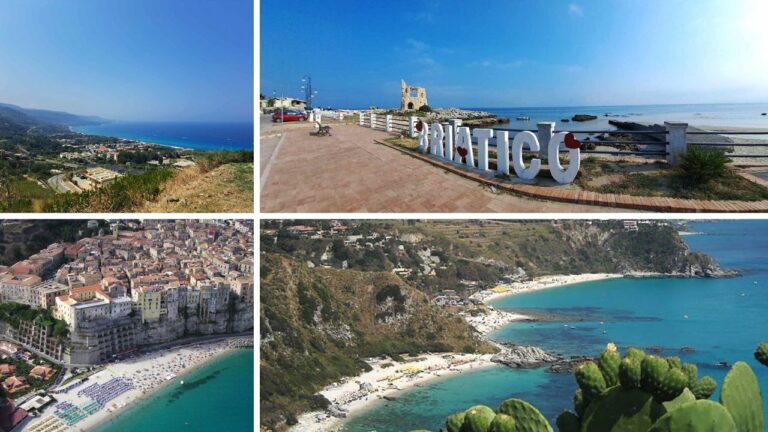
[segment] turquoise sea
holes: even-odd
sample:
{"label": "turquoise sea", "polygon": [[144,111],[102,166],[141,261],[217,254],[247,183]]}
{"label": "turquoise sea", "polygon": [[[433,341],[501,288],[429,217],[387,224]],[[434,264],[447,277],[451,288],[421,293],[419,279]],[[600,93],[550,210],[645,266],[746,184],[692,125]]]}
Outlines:
{"label": "turquoise sea", "polygon": [[[768,115],[763,117],[762,113],[768,113],[768,103],[760,104],[703,104],[651,105],[595,106],[569,107],[521,107],[499,108],[467,108],[491,112],[510,119],[510,123],[500,126],[501,128],[516,129],[536,129],[537,122],[556,122],[556,130],[580,131],[585,130],[611,130],[616,129],[608,124],[608,120],[629,121],[663,124],[664,121],[675,121],[686,122],[693,126],[709,126],[760,129],[768,129]],[[578,114],[590,114],[599,117],[593,121],[564,123],[560,119],[569,119]],[[531,117],[528,121],[516,120],[518,116]]]}
{"label": "turquoise sea", "polygon": [[250,432],[254,430],[254,349],[241,349],[220,356],[202,367],[174,380],[184,380],[184,384],[172,383],[147,399],[130,408],[109,422],[94,430],[94,432],[165,432],[169,431],[188,432],[202,432],[215,431]]}
{"label": "turquoise sea", "polygon": [[149,142],[169,146],[200,150],[252,150],[254,128],[251,122],[234,123],[172,122],[111,122],[92,126],[72,127],[76,132]]}
{"label": "turquoise sea", "polygon": [[[764,399],[765,411],[768,412],[768,368],[754,361],[753,352],[758,343],[768,340],[768,221],[714,221],[692,223],[690,228],[702,234],[683,237],[692,249],[710,254],[725,268],[736,268],[743,276],[730,279],[617,279],[556,288],[498,299],[494,307],[524,312],[546,312],[573,318],[562,322],[513,324],[498,330],[490,336],[495,340],[536,345],[548,350],[564,354],[596,355],[609,342],[615,342],[621,350],[631,346],[643,347],[658,346],[665,348],[664,355],[677,355],[687,362],[696,362],[700,375],[712,375],[720,384],[728,369],[716,366],[717,362],[748,361],[758,376]],[[518,370],[494,366],[434,381],[423,387],[403,392],[396,401],[382,401],[348,421],[345,430],[351,432],[375,431],[390,432],[424,428],[437,431],[447,415],[475,404],[485,404],[495,408],[502,400],[511,397],[523,398],[538,407],[552,423],[563,409],[572,409],[571,397],[577,386],[572,374],[550,374],[543,370]],[[694,347],[695,352],[687,354],[679,351],[682,346]]]}

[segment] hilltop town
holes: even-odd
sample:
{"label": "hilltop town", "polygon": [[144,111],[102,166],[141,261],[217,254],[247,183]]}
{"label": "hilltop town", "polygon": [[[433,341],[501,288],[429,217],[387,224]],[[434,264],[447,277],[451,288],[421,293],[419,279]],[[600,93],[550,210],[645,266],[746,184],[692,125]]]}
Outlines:
{"label": "hilltop town", "polygon": [[[143,348],[160,344],[168,347],[197,340],[208,340],[216,334],[249,334],[253,326],[253,222],[248,220],[206,221],[179,220],[111,221],[89,220],[86,225],[88,233],[94,233],[71,243],[54,243],[27,258],[8,266],[0,266],[0,373],[2,380],[1,395],[13,396],[16,408],[27,402],[21,412],[26,416],[24,409],[37,411],[54,400],[45,392],[64,382],[83,383],[92,367],[140,355]],[[21,418],[11,419],[20,409],[0,410],[0,422],[16,423]]]}

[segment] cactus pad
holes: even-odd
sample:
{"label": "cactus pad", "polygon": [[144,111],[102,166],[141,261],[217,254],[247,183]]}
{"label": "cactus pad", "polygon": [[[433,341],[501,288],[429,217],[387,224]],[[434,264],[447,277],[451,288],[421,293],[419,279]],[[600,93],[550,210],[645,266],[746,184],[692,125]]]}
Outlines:
{"label": "cactus pad", "polygon": [[559,432],[580,432],[580,420],[573,412],[569,411],[565,411],[557,417],[556,422]]}
{"label": "cactus pad", "polygon": [[708,399],[713,394],[717,387],[717,384],[715,380],[709,376],[705,376],[697,382],[695,386],[691,390],[697,399]]}
{"label": "cactus pad", "polygon": [[554,432],[546,419],[537,408],[525,401],[518,399],[507,399],[496,409],[496,414],[505,414],[514,418],[516,423],[517,430],[529,432]]}
{"label": "cactus pad", "polygon": [[698,380],[698,370],[695,364],[686,363],[681,367],[682,371],[686,374],[688,378],[688,382],[687,386],[690,390],[695,386]]}
{"label": "cactus pad", "polygon": [[447,432],[460,432],[461,428],[463,424],[465,415],[465,410],[454,414],[447,417],[446,422],[445,428]]}
{"label": "cactus pad", "polygon": [[671,369],[672,368],[678,368],[678,369],[682,368],[682,363],[679,357],[675,356],[671,356],[673,357],[667,357],[666,359]]}
{"label": "cactus pad", "polygon": [[504,414],[496,414],[496,415],[491,423],[489,428],[489,432],[516,432],[516,423],[514,418],[508,415]]}
{"label": "cactus pad", "polygon": [[585,399],[592,400],[601,394],[607,387],[605,380],[598,366],[593,362],[589,361],[581,364],[575,371],[575,378],[584,395]]}
{"label": "cactus pad", "polygon": [[653,399],[652,395],[637,389],[626,390],[622,387],[616,386],[605,392],[601,398],[593,402],[588,408],[582,419],[582,427],[581,432],[646,432],[654,423],[660,417],[666,412],[665,408]]}
{"label": "cactus pad", "polygon": [[691,402],[696,400],[694,394],[687,388],[685,388],[682,393],[675,398],[670,401],[664,402],[662,404],[665,408],[667,412],[669,412],[681,406],[686,403]]}
{"label": "cactus pad", "polygon": [[627,356],[621,361],[619,369],[619,380],[623,388],[627,390],[635,389],[639,389],[641,384],[641,361],[634,357]]}
{"label": "cactus pad", "polygon": [[757,348],[754,354],[755,358],[761,363],[766,366],[768,366],[768,343],[761,343]]}
{"label": "cactus pad", "polygon": [[698,400],[686,403],[674,410],[669,412],[658,419],[648,432],[737,432],[736,426],[731,416],[723,406],[715,402],[707,400]]}
{"label": "cactus pad", "polygon": [[625,355],[625,357],[629,357],[637,359],[639,361],[641,361],[646,355],[644,351],[637,348],[630,347],[627,351]]}
{"label": "cactus pad", "polygon": [[598,366],[604,378],[607,387],[613,387],[619,383],[618,379],[619,367],[621,361],[621,357],[617,351],[616,353],[615,346],[613,351],[607,350],[602,352],[599,359]]}
{"label": "cactus pad", "polygon": [[648,393],[652,393],[657,389],[661,388],[663,380],[664,380],[669,369],[669,365],[666,360],[657,356],[652,355],[644,357],[641,363],[641,388]]}
{"label": "cactus pad", "polygon": [[464,421],[460,432],[488,432],[489,427],[495,416],[495,414],[491,408],[483,405],[478,405],[472,407],[465,412]]}
{"label": "cactus pad", "polygon": [[686,387],[688,383],[688,377],[681,369],[675,368],[671,368],[667,372],[664,378],[659,385],[654,391],[653,394],[656,399],[661,402],[670,401],[680,395]]}
{"label": "cactus pad", "polygon": [[574,408],[578,416],[581,417],[583,416],[586,409],[590,402],[584,399],[583,393],[581,389],[577,389],[574,394],[573,398]]}
{"label": "cactus pad", "polygon": [[757,378],[749,365],[741,361],[734,364],[722,383],[720,402],[728,411],[733,419],[738,432],[765,431],[763,412],[763,405]]}

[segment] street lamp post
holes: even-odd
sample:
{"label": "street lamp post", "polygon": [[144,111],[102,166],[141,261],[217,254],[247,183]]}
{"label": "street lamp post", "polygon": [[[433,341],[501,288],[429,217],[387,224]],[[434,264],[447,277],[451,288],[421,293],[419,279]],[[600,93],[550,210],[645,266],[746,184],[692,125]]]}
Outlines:
{"label": "street lamp post", "polygon": [[307,110],[312,110],[312,100],[313,96],[317,93],[317,91],[313,91],[312,88],[311,75],[304,75],[301,80],[303,84],[301,88],[305,93],[305,100],[307,104]]}

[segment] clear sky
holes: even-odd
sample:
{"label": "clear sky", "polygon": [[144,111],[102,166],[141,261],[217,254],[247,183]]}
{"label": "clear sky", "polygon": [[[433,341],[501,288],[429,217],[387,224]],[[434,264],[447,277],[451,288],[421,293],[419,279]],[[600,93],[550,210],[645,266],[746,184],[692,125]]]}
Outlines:
{"label": "clear sky", "polygon": [[118,120],[197,121],[253,121],[253,2],[247,0],[0,0],[0,101],[25,107],[59,110],[84,115],[95,115]]}
{"label": "clear sky", "polygon": [[400,79],[427,88],[429,105],[475,107],[552,106],[748,102],[768,102],[768,0],[582,0],[476,1],[422,0],[367,2],[340,0],[264,1],[260,4],[261,38],[261,93],[300,96],[300,76],[311,72],[317,93],[316,105],[340,107],[399,107]]}

